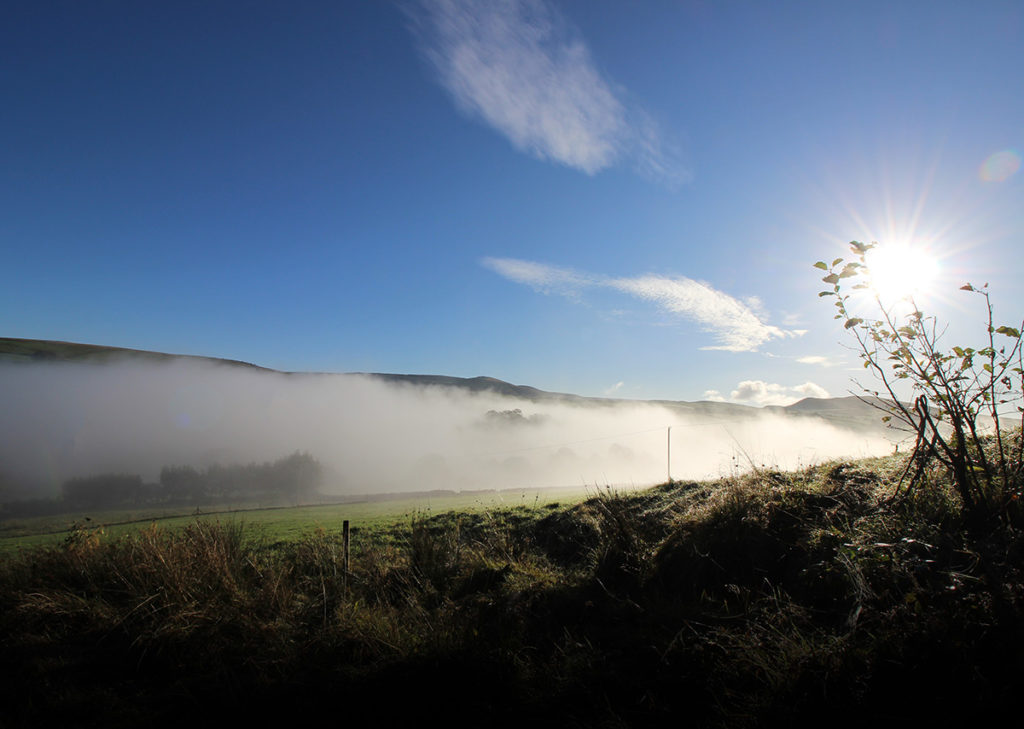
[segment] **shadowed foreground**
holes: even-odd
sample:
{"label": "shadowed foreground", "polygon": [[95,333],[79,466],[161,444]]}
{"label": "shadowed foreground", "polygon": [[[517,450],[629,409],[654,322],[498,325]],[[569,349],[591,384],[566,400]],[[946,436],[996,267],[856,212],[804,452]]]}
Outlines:
{"label": "shadowed foreground", "polygon": [[955,495],[937,481],[908,499],[888,504],[900,464],[892,460],[828,464],[792,474],[765,472],[708,483],[674,483],[631,495],[608,493],[570,507],[441,514],[386,529],[354,532],[350,575],[345,576],[340,534],[313,531],[300,541],[273,543],[241,525],[198,523],[181,531],[150,530],[112,540],[92,531],[77,532],[59,547],[25,553],[0,565],[0,636],[3,652],[3,726],[130,726],[290,720],[324,708],[339,724],[366,711],[385,726],[434,717],[450,725],[668,726],[897,725],[985,720],[1017,705],[1024,672],[1024,588],[1021,532],[1009,523],[970,533],[962,527]]}

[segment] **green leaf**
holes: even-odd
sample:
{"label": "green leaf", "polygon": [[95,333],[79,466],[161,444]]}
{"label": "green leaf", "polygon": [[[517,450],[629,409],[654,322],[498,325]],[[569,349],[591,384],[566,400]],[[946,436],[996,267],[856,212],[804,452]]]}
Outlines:
{"label": "green leaf", "polygon": [[[822,270],[828,270],[828,266],[822,261],[819,261],[815,263],[814,262],[813,266]],[[838,259],[836,260],[840,260],[842,259]]]}
{"label": "green leaf", "polygon": [[1021,335],[1019,330],[1015,328],[1006,326],[1001,326],[996,329],[997,333],[1006,335],[1006,336],[1014,338],[1020,338]]}
{"label": "green leaf", "polygon": [[821,279],[824,283],[834,284],[838,283],[839,279],[838,275],[833,273]]}
{"label": "green leaf", "polygon": [[835,296],[836,295],[834,291],[823,291],[818,294],[819,297],[831,296]]}
{"label": "green leaf", "polygon": [[974,287],[970,284],[969,283],[960,287],[960,290],[969,291],[975,291]]}
{"label": "green leaf", "polygon": [[863,323],[863,319],[854,317],[847,320],[844,326],[845,329],[849,329],[859,324]]}

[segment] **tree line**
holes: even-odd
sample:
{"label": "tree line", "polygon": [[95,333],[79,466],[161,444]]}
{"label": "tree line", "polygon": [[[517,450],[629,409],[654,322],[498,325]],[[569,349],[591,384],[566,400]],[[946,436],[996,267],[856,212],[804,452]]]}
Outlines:
{"label": "tree line", "polygon": [[278,503],[293,503],[317,493],[324,479],[324,467],[312,456],[304,451],[295,453],[271,462],[229,465],[212,465],[203,469],[187,465],[163,466],[157,483],[146,483],[139,474],[109,473],[70,478],[62,483],[59,496],[54,499],[38,499],[4,504],[2,510],[6,516],[52,513],[68,510],[103,509],[164,505],[171,506],[247,501],[268,501]]}

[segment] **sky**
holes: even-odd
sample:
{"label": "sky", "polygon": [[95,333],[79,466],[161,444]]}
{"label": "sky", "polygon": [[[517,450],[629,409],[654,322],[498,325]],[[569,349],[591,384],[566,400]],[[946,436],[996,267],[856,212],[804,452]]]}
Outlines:
{"label": "sky", "polygon": [[487,376],[552,391],[635,399],[714,400],[782,405],[806,396],[843,396],[869,382],[825,299],[815,261],[848,256],[848,241],[907,242],[928,252],[939,272],[926,304],[945,325],[949,344],[975,344],[985,311],[958,286],[990,282],[997,320],[1015,325],[1024,313],[1020,245],[1024,238],[1024,75],[1024,6],[1017,2],[607,2],[600,0],[341,2],[38,2],[7,7],[0,29],[0,336],[61,340],[236,359],[287,371],[376,372]]}

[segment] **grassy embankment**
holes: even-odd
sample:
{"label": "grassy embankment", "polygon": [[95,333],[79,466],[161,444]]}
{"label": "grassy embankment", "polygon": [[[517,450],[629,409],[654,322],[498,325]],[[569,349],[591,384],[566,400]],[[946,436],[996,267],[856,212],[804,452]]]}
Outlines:
{"label": "grassy embankment", "polygon": [[1024,541],[1018,528],[1004,524],[974,534],[964,529],[956,496],[938,477],[907,499],[890,502],[898,461],[888,460],[825,464],[795,473],[764,472],[706,483],[674,483],[630,495],[607,492],[578,504],[448,512],[360,530],[353,542],[349,575],[344,572],[339,532],[315,528],[296,539],[272,539],[236,522],[199,521],[178,531],[155,527],[116,537],[78,530],[54,546],[24,552],[0,563],[0,633],[4,658],[4,726],[121,726],[254,721],[261,726],[323,709],[341,724],[367,710],[385,727],[433,718],[454,725],[667,726],[895,725],[977,723],[1017,708],[1024,671]]}

